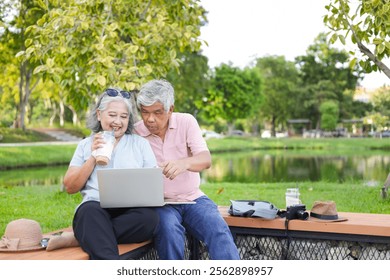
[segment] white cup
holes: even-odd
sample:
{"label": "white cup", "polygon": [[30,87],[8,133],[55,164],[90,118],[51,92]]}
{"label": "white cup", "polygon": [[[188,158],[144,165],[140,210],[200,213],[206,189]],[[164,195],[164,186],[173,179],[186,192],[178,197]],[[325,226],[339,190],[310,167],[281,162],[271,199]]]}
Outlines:
{"label": "white cup", "polygon": [[112,153],[115,141],[114,131],[103,131],[101,133],[105,142],[102,147],[97,149],[96,152],[96,161],[98,165],[107,165],[111,158]]}
{"label": "white cup", "polygon": [[299,190],[298,188],[290,188],[286,190],[286,208],[293,205],[300,204],[301,202],[299,198],[300,195]]}

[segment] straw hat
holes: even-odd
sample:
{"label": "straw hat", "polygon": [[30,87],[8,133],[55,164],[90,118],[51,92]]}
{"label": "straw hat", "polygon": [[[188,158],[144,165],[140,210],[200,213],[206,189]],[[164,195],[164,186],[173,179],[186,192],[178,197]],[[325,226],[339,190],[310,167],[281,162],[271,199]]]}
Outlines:
{"label": "straw hat", "polygon": [[346,221],[347,219],[348,218],[339,217],[337,212],[336,205],[334,201],[315,201],[312,208],[310,212],[310,219],[311,221],[322,222],[337,222]]}
{"label": "straw hat", "polygon": [[25,219],[19,219],[10,222],[6,227],[5,232],[3,236],[0,241],[0,251],[3,252],[29,251],[34,250],[45,249],[40,244],[42,237],[42,232],[39,223],[33,220]]}

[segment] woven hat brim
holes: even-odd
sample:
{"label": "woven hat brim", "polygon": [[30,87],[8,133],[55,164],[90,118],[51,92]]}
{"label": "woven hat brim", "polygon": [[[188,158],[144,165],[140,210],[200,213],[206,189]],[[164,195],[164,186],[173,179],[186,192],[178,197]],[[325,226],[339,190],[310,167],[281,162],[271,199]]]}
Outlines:
{"label": "woven hat brim", "polygon": [[321,219],[310,216],[309,219],[309,221],[324,223],[339,222],[347,221],[348,219],[343,217],[339,217],[338,219],[331,220]]}
{"label": "woven hat brim", "polygon": [[5,248],[0,248],[0,252],[25,252],[38,250],[45,249],[45,247],[39,246],[36,246],[32,247],[20,249],[13,250]]}

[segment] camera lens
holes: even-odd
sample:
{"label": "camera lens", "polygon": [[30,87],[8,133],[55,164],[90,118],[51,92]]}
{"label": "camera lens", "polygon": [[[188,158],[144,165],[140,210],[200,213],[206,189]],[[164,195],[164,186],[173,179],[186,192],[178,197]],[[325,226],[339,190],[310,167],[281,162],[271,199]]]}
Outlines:
{"label": "camera lens", "polygon": [[307,220],[309,215],[307,214],[309,213],[302,210],[298,210],[296,214],[297,214],[297,218],[301,220]]}

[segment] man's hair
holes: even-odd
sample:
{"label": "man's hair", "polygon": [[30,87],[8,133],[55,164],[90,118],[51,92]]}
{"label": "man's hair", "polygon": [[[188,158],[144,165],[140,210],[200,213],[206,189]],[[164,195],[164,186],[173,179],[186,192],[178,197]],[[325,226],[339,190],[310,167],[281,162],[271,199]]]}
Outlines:
{"label": "man's hair", "polygon": [[141,109],[141,106],[150,106],[157,102],[163,104],[164,109],[167,113],[174,104],[174,89],[172,85],[168,81],[160,79],[161,80],[152,80],[143,85],[140,90],[137,96],[137,105],[138,109]]}

